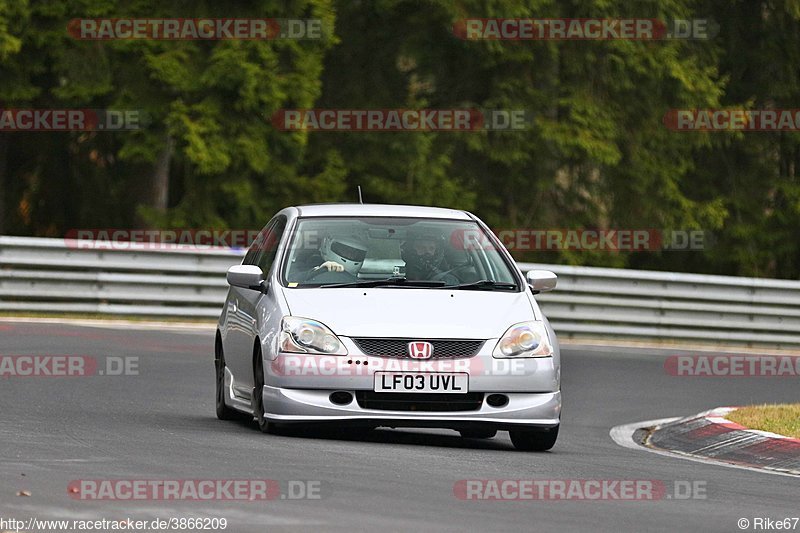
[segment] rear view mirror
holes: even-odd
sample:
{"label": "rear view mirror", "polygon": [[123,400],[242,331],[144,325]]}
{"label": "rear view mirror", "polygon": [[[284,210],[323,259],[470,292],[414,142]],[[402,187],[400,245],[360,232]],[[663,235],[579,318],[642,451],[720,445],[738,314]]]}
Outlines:
{"label": "rear view mirror", "polygon": [[264,279],[264,275],[262,271],[258,266],[252,265],[236,265],[229,268],[227,272],[227,281],[231,286],[256,290],[262,290],[262,286]]}
{"label": "rear view mirror", "polygon": [[537,293],[546,292],[551,291],[556,288],[557,282],[557,275],[551,271],[541,270],[532,270],[527,272],[526,279],[529,286]]}
{"label": "rear view mirror", "polygon": [[370,239],[397,239],[398,236],[394,228],[370,228],[366,231]]}

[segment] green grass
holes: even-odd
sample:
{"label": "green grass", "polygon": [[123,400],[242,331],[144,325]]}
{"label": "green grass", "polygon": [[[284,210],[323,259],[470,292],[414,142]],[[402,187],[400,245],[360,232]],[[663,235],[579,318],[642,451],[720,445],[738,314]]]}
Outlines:
{"label": "green grass", "polygon": [[795,404],[759,405],[743,407],[730,413],[726,418],[745,427],[765,431],[796,438],[800,438],[800,403]]}

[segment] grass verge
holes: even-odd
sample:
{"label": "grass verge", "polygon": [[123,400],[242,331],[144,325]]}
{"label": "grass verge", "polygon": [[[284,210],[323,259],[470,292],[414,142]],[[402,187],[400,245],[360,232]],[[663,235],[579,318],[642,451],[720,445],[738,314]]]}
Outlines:
{"label": "grass verge", "polygon": [[740,425],[753,429],[765,431],[796,438],[800,438],[800,403],[793,404],[758,405],[743,407],[731,412],[726,418]]}

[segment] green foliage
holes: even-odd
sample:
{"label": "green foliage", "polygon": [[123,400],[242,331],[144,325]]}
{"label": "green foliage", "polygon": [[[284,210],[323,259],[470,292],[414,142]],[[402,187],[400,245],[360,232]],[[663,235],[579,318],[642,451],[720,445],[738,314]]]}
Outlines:
{"label": "green foliage", "polygon": [[[146,225],[157,227],[260,227],[274,211],[287,204],[356,200],[355,185],[362,185],[366,201],[449,206],[472,210],[495,228],[627,228],[702,229],[714,233],[713,246],[703,252],[620,253],[573,251],[519,254],[525,260],[797,278],[800,274],[800,181],[800,133],[694,133],[670,131],[662,122],[665,111],[676,108],[796,108],[800,97],[800,0],[763,2],[706,0],[492,0],[320,0],[232,2],[176,2],[100,0],[0,0],[0,99],[4,107],[139,109],[147,117],[143,130],[117,133],[16,133],[7,135],[0,225],[11,234],[59,235],[71,228]],[[721,28],[718,37],[708,40],[620,41],[521,41],[461,40],[453,34],[453,24],[466,17],[624,17],[670,19],[713,17]],[[326,31],[322,40],[218,41],[77,41],[65,29],[72,17],[319,17]],[[272,114],[284,108],[408,108],[525,110],[533,125],[524,131],[336,133],[282,132],[271,126]],[[167,157],[169,201],[165,209],[153,202],[154,168]]]}

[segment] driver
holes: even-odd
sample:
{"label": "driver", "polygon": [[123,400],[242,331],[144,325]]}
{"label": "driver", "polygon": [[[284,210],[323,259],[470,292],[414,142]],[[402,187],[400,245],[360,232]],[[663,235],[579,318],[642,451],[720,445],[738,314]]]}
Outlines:
{"label": "driver", "polygon": [[341,273],[337,278],[338,280],[345,279],[356,280],[367,253],[367,248],[359,238],[355,237],[325,236],[318,251],[307,260],[312,264],[322,263],[302,273],[297,276],[298,281],[307,281],[313,278],[319,278],[328,273]]}
{"label": "driver", "polygon": [[451,268],[444,257],[445,245],[445,239],[443,235],[432,232],[424,232],[420,230],[409,230],[407,237],[401,248],[401,257],[406,263],[406,277],[410,280],[434,280],[445,281],[447,285],[456,285],[460,283],[458,279],[450,273]]}

